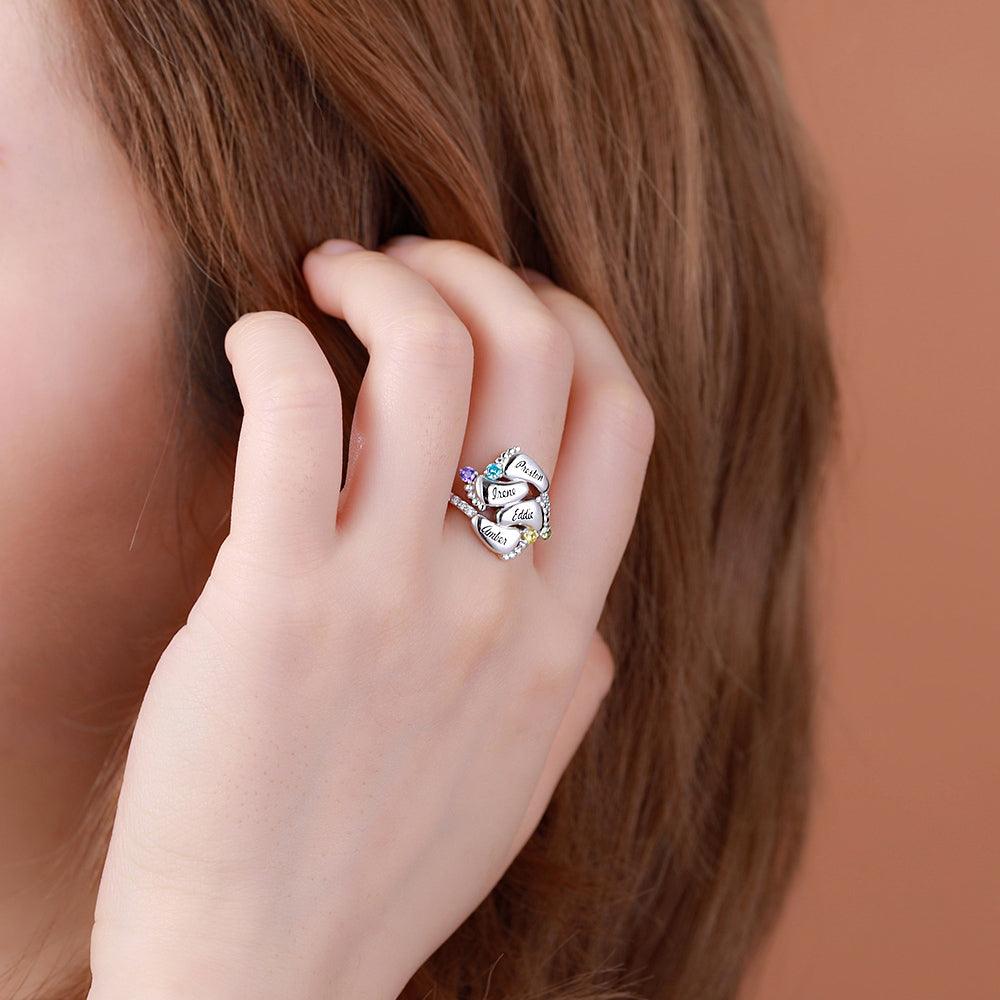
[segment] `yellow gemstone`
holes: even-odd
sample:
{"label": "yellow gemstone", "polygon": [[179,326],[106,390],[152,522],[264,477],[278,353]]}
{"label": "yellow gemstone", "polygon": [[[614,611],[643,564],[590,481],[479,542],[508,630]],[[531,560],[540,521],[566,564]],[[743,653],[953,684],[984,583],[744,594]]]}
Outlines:
{"label": "yellow gemstone", "polygon": [[522,531],[521,538],[528,543],[534,543],[539,536],[537,531],[534,528],[528,527]]}

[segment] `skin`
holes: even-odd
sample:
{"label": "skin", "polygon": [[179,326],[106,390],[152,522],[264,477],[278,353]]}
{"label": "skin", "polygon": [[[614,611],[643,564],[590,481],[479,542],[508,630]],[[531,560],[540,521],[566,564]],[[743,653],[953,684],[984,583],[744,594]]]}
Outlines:
{"label": "skin", "polygon": [[[236,467],[232,524],[205,589],[157,666],[139,716],[98,901],[91,953],[95,1000],[196,995],[391,998],[488,893],[527,840],[613,680],[613,662],[595,627],[632,526],[653,437],[652,411],[594,311],[543,279],[533,287],[494,258],[466,244],[413,237],[373,252],[346,241],[308,256],[303,268],[317,305],[348,322],[372,354],[359,399],[347,484],[339,494],[341,401],[336,379],[308,328],[284,313],[243,316],[227,333],[226,347],[245,408]],[[550,492],[560,528],[510,563],[485,552],[444,500],[463,454],[495,454],[497,422],[531,444],[534,457],[555,476]],[[594,535],[587,488],[595,462],[617,484]],[[416,427],[422,459],[408,478],[405,522],[386,483],[412,459]],[[469,566],[476,567],[476,602],[469,605]],[[525,390],[514,399],[504,389],[516,380]],[[485,363],[473,381],[473,360]]]}
{"label": "skin", "polygon": [[0,968],[17,958],[58,913],[51,949],[86,947],[93,890],[42,899],[55,859],[75,826],[87,791],[110,746],[110,732],[135,702],[166,642],[176,630],[207,575],[213,548],[205,543],[227,501],[220,488],[177,511],[177,492],[191,494],[168,443],[176,431],[176,390],[164,356],[172,330],[171,252],[154,212],[135,188],[123,158],[77,87],[73,86],[54,8],[38,0],[5,0],[0,6],[0,418],[4,456],[0,466],[0,802]]}
{"label": "skin", "polygon": [[[109,139],[53,72],[26,3],[0,13],[0,38],[19,62],[0,58],[4,154],[0,191],[5,208],[0,276],[10,388],[0,405],[9,448],[2,471],[3,643],[4,792],[26,808],[5,811],[2,849],[11,869],[32,857],[31,877],[42,877],[38,846],[66,837],[76,803],[103,750],[100,737],[65,731],[65,714],[144,680],[151,637],[168,630],[138,717],[92,928],[84,916],[74,933],[89,936],[94,1000],[182,997],[390,997],[488,893],[530,835],[612,682],[614,664],[595,627],[632,526],[655,430],[652,411],[597,313],[538,274],[518,273],[466,243],[409,237],[372,251],[338,240],[308,255],[303,272],[317,305],[347,321],[371,353],[352,432],[346,486],[340,491],[342,405],[337,380],[308,328],[283,312],[245,315],[227,332],[226,348],[245,409],[234,482],[204,487],[197,510],[213,515],[232,501],[231,530],[217,551],[194,531],[172,531],[174,488],[150,491],[150,478],[176,488],[180,473],[165,447],[173,392],[164,359],[171,331],[170,250]],[[505,563],[485,550],[447,500],[460,464],[485,462],[511,443],[521,443],[552,477],[553,536]],[[595,466],[615,485],[596,510],[588,487]],[[196,599],[190,588],[199,556],[212,569]],[[30,801],[21,777],[26,767],[47,780]],[[406,469],[406,507],[384,487]],[[8,896],[6,926],[16,926],[16,902]]]}

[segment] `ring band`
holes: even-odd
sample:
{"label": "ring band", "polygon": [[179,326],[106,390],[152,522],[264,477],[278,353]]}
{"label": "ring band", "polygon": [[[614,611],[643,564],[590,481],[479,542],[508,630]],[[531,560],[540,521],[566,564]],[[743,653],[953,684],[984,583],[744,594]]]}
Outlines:
{"label": "ring band", "polygon": [[[512,446],[501,453],[480,472],[470,465],[461,467],[457,474],[463,483],[467,501],[452,493],[448,501],[468,516],[473,532],[486,547],[504,560],[513,558],[538,539],[547,539],[551,536],[549,486],[549,479],[539,465],[518,446]],[[492,520],[486,513],[491,508],[497,508],[496,519]]]}

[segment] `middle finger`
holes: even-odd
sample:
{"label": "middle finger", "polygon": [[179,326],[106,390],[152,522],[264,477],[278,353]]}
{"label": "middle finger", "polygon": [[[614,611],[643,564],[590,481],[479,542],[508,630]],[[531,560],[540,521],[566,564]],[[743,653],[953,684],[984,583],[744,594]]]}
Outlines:
{"label": "middle finger", "polygon": [[462,460],[481,472],[487,463],[514,444],[536,461],[549,479],[553,477],[566,417],[573,367],[573,345],[568,332],[518,275],[500,261],[479,248],[459,241],[407,235],[389,240],[379,249],[400,260],[431,283],[469,329],[475,348],[471,403]]}

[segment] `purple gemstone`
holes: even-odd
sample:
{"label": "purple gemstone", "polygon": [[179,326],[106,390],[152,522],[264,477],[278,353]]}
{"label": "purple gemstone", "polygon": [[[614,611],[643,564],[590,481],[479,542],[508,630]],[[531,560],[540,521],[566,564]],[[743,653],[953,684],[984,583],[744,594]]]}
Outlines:
{"label": "purple gemstone", "polygon": [[459,475],[463,482],[469,483],[476,479],[477,473],[476,469],[470,466],[464,466],[459,471]]}

